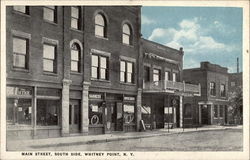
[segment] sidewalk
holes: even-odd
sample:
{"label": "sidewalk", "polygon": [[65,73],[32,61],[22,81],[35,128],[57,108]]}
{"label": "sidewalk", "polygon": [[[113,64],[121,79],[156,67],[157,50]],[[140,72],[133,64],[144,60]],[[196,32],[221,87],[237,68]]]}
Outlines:
{"label": "sidewalk", "polygon": [[164,136],[170,134],[182,133],[193,132],[206,131],[213,130],[234,129],[242,129],[242,126],[203,126],[205,127],[195,128],[185,128],[183,131],[183,128],[179,128],[169,129],[169,133],[167,129],[159,129],[150,131],[150,130],[143,132],[131,132],[125,133],[123,132],[107,134],[97,135],[78,136],[70,137],[62,137],[54,138],[42,139],[20,140],[9,140],[7,143],[7,150],[10,151],[36,150],[38,150],[41,148],[53,147],[62,146],[78,145],[96,143],[101,143],[115,141],[130,139],[136,139],[149,137],[160,136]]}

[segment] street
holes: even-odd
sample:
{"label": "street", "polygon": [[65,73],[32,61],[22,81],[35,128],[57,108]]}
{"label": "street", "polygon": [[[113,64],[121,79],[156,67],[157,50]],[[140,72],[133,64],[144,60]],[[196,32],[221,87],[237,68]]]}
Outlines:
{"label": "street", "polygon": [[133,139],[118,141],[98,143],[79,145],[75,145],[52,147],[41,148],[38,150],[61,151],[243,151],[243,136],[242,129],[227,129],[225,130],[219,130],[207,131],[179,133],[170,135],[160,136],[147,138]]}

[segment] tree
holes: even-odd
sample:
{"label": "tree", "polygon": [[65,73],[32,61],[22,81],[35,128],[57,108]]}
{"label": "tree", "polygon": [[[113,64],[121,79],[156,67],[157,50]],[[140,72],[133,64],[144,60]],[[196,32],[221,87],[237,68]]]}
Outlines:
{"label": "tree", "polygon": [[229,93],[229,107],[228,111],[229,113],[232,117],[234,121],[234,123],[238,124],[242,124],[243,118],[243,93],[242,88],[243,87],[239,86]]}

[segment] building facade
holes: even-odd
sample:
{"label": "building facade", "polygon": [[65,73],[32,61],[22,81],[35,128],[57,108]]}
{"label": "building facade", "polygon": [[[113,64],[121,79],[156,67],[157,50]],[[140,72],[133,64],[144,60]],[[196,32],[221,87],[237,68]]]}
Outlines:
{"label": "building facade", "polygon": [[6,11],[6,95],[6,126],[8,138],[44,138],[77,135],[100,134],[115,132],[121,132],[140,131],[142,118],[150,128],[164,128],[167,124],[176,127],[182,127],[182,101],[184,96],[194,96],[200,94],[200,86],[182,83],[182,63],[183,53],[182,49],[177,50],[148,41],[141,38],[141,10],[139,6],[106,7],[98,6],[13,6],[7,6]]}
{"label": "building facade", "polygon": [[200,68],[196,68],[188,69],[183,70],[183,78],[186,83],[192,83],[196,84],[200,83],[201,87],[201,96],[192,98],[185,98],[184,102],[192,107],[192,111],[191,115],[187,116],[184,115],[184,122],[187,118],[187,123],[187,124],[202,125],[226,124],[228,120],[227,113],[229,101],[228,100],[228,88],[229,88],[228,84],[229,80],[228,75],[227,68],[214,64],[207,62],[200,62]]}

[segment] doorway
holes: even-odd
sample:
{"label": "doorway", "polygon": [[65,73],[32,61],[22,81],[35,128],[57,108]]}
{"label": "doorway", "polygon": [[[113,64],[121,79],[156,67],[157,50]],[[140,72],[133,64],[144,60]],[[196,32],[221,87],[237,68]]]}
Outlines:
{"label": "doorway", "polygon": [[110,104],[109,102],[109,106],[111,109],[111,131],[123,131],[123,108],[122,103],[111,102]]}
{"label": "doorway", "polygon": [[208,125],[208,106],[206,105],[202,105],[201,108],[201,123],[207,125]]}
{"label": "doorway", "polygon": [[80,104],[79,100],[70,100],[69,109],[69,127],[70,133],[79,133],[80,131]]}

